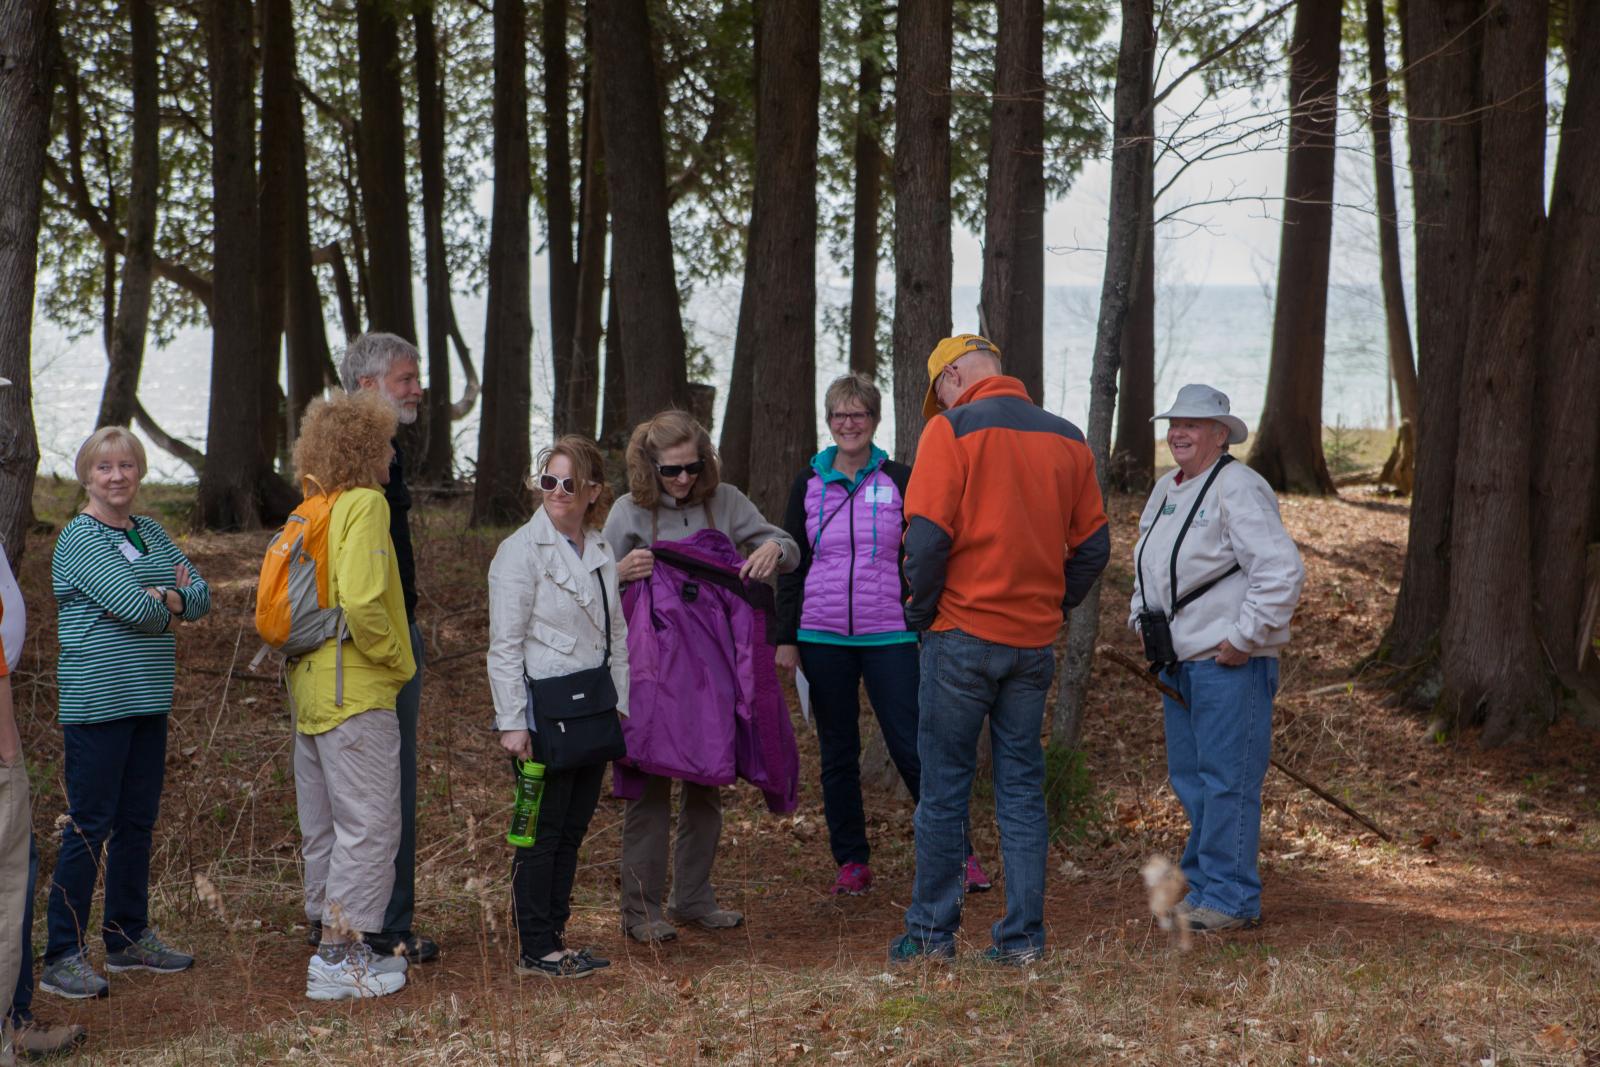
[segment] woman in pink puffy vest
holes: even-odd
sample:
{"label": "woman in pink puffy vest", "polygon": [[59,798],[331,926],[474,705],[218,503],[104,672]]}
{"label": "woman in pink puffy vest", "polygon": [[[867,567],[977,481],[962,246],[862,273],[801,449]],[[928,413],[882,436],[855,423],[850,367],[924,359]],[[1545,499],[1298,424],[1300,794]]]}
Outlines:
{"label": "woman in pink puffy vest", "polygon": [[[798,568],[778,578],[779,668],[803,670],[809,685],[821,756],[821,785],[833,859],[838,866],[833,895],[859,895],[873,884],[860,783],[859,687],[863,680],[892,759],[913,800],[920,794],[920,763],[917,750],[919,662],[917,636],[906,627],[901,569],[904,491],[911,471],[872,443],[882,410],[879,391],[867,377],[851,373],[833,381],[824,396],[832,446],[818,453],[793,484],[783,526],[802,550]],[[991,888],[988,877],[969,848],[967,889],[974,892]]]}

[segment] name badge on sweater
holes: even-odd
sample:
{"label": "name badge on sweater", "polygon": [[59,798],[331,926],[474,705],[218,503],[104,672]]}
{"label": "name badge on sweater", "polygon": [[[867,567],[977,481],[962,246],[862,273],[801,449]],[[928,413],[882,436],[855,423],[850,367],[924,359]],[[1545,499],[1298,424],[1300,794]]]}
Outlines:
{"label": "name badge on sweater", "polygon": [[874,484],[864,488],[865,502],[875,504],[887,504],[892,503],[894,498],[892,486]]}
{"label": "name badge on sweater", "polygon": [[119,544],[120,551],[130,563],[139,561],[144,554],[137,549],[130,541],[125,540]]}

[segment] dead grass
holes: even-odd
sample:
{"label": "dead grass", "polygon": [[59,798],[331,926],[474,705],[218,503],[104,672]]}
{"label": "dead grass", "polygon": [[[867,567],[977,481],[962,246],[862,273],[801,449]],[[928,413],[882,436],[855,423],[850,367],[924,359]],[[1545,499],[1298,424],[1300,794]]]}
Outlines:
{"label": "dead grass", "polygon": [[[1338,500],[1285,499],[1283,511],[1311,572],[1277,710],[1276,753],[1388,827],[1397,841],[1386,845],[1275,773],[1267,779],[1262,847],[1267,926],[1180,954],[1150,919],[1137,869],[1147,855],[1181,848],[1183,817],[1165,784],[1158,707],[1137,682],[1109,665],[1100,671],[1083,744],[1108,815],[1082,842],[1055,847],[1046,905],[1053,954],[1029,970],[994,969],[975,959],[1003,905],[998,892],[970,899],[962,957],[954,966],[887,971],[882,956],[907,900],[912,866],[910,808],[886,796],[868,797],[878,888],[862,899],[832,900],[812,735],[800,730],[805,782],[797,815],[773,819],[747,787],[730,792],[716,881],[726,904],[746,910],[748,925],[725,936],[692,931],[654,953],[617,934],[615,904],[620,805],[607,797],[596,814],[578,883],[573,935],[616,961],[602,976],[569,985],[513,977],[504,831],[511,786],[493,742],[481,654],[483,574],[503,531],[468,531],[458,510],[425,507],[417,516],[424,627],[434,666],[426,673],[419,792],[419,926],[446,945],[441,962],[413,969],[409,989],[371,1005],[312,1005],[302,997],[305,960],[287,717],[274,683],[243,672],[255,647],[248,609],[261,536],[192,536],[182,542],[217,589],[214,616],[184,631],[152,885],[156,921],[202,960],[189,976],[114,975],[111,998],[87,1005],[37,997],[42,1016],[91,1026],[86,1062],[181,1064],[773,1063],[943,1063],[1582,1064],[1600,1062],[1600,903],[1595,900],[1600,751],[1593,736],[1561,723],[1542,748],[1480,753],[1469,738],[1438,744],[1420,721],[1392,709],[1348,672],[1375,643],[1397,587],[1405,534],[1404,506],[1353,492]],[[35,785],[35,820],[47,873],[56,848],[46,832],[63,807],[53,685],[53,613],[48,610],[48,537],[35,538],[20,576],[37,624],[14,682]],[[1110,505],[1119,552],[1108,576],[1104,634],[1132,651],[1135,638],[1119,629],[1130,576],[1121,555],[1142,500],[1119,496]],[[998,875],[998,835],[981,799],[975,809],[975,839]],[[71,504],[47,493],[39,514],[59,523]]]}

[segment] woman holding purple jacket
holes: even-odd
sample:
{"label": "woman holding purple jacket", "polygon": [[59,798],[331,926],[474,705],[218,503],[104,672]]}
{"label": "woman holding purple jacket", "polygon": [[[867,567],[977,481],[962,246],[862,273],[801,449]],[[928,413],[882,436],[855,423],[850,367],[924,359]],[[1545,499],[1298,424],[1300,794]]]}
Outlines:
{"label": "woman holding purple jacket", "polygon": [[[917,751],[919,662],[917,635],[906,627],[901,569],[904,491],[911,471],[872,443],[882,410],[879,391],[867,377],[850,373],[831,382],[824,400],[833,445],[818,453],[793,484],[783,526],[802,548],[799,568],[778,578],[779,641],[776,664],[790,672],[800,666],[808,680],[821,757],[821,784],[832,853],[838,870],[831,894],[860,895],[873,884],[860,783],[859,687],[863,680],[892,759],[913,800],[920,794],[920,762]],[[967,890],[988,890],[991,882],[969,849]]]}

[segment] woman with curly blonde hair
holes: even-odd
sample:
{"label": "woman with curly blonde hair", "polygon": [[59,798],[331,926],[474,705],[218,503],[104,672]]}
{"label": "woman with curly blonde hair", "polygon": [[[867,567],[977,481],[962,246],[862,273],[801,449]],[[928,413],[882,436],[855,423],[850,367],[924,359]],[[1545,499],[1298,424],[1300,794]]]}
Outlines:
{"label": "woman with curly blonde hair", "polygon": [[294,466],[311,503],[328,507],[327,550],[329,605],[342,611],[341,631],[316,650],[290,661],[288,675],[296,731],[294,761],[297,803],[303,841],[306,916],[321,925],[321,942],[307,966],[307,997],[318,1001],[383,996],[405,986],[405,957],[376,957],[360,936],[380,930],[392,888],[399,837],[399,728],[395,711],[398,692],[415,671],[399,573],[389,529],[389,507],[380,487],[388,480],[397,415],[392,405],[376,392],[364,391],[310,404],[294,449]]}
{"label": "woman with curly blonde hair", "polygon": [[[618,574],[624,583],[649,579],[656,564],[650,547],[660,541],[680,542],[704,530],[720,531],[736,546],[755,545],[739,571],[739,577],[763,581],[796,568],[801,550],[786,531],[769,522],[738,488],[720,481],[718,457],[704,428],[689,413],[669,409],[638,425],[626,451],[630,494],[616,502],[606,523],[605,536],[618,560]],[[741,925],[742,914],[719,906],[709,881],[722,826],[720,787],[683,779],[683,799],[677,825],[672,897],[663,911],[671,814],[672,779],[650,774],[639,797],[627,801],[622,846],[622,926],[632,938],[645,944],[675,939],[677,931],[668,918],[714,931]],[[707,661],[727,662],[731,649],[703,649]],[[734,717],[734,707],[709,711]],[[684,724],[685,736],[693,736],[694,724]]]}

